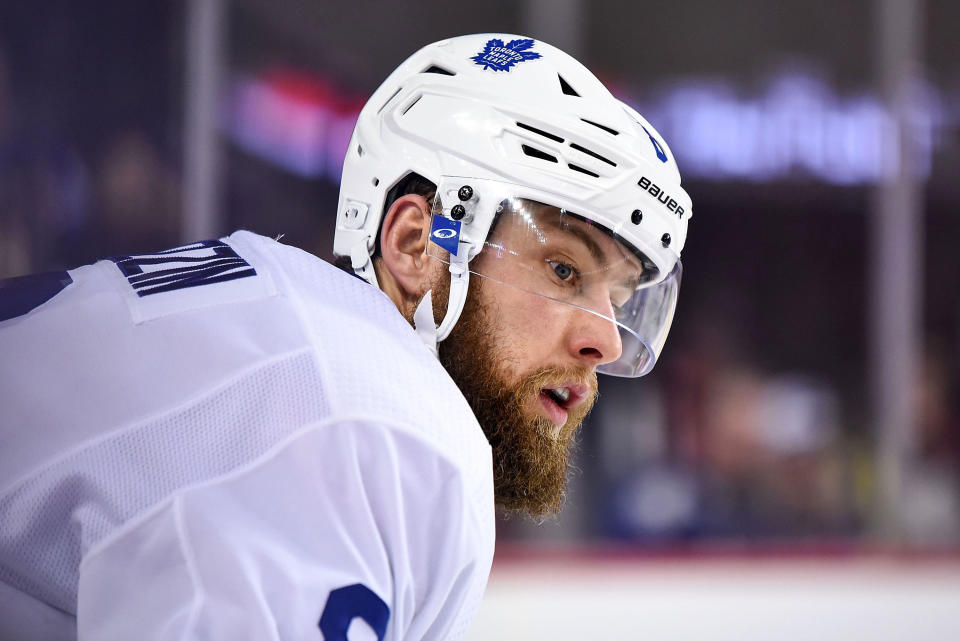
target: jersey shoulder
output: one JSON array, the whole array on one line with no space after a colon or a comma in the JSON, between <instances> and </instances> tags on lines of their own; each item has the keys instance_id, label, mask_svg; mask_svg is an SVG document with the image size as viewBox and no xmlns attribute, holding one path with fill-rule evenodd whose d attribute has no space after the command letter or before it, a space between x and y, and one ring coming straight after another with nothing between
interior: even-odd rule
<instances>
[{"instance_id":1,"label":"jersey shoulder","mask_svg":"<svg viewBox=\"0 0 960 641\"><path fill-rule=\"evenodd\" d=\"M336 267L298 249L258 237L256 241L273 256L283 280L278 286L297 300L327 386L331 405L340 414L404 425L467 470L474 484L492 487L491 457L489 445L470 407L457 386L390 299L381 291Z\"/></svg>"}]
</instances>

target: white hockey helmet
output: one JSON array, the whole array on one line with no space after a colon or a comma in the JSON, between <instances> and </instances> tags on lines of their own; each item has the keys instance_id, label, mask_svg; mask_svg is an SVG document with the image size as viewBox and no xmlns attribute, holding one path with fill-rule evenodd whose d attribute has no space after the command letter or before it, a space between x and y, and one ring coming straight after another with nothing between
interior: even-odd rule
<instances>
[{"instance_id":1,"label":"white hockey helmet","mask_svg":"<svg viewBox=\"0 0 960 641\"><path fill-rule=\"evenodd\" d=\"M641 376L653 367L673 319L681 269L679 259L692 209L670 149L649 123L633 109L614 97L589 70L565 53L545 43L515 35L481 34L452 38L426 46L407 59L380 86L362 109L344 162L334 246L336 256L349 256L355 273L378 286L371 259L389 191L413 172L437 184L429 253L449 264L451 287L447 313L439 328L434 327L428 295L415 316L418 331L432 347L450 333L462 310L470 273L487 278L469 263L487 246L494 246L498 257L511 259L517 278L498 276L498 281L608 318L619 327L623 349L620 359L597 368L599 372L623 376ZM520 235L542 244L585 225L609 235L620 252L596 258L587 269L574 269L581 293L592 283L608 285L612 273L620 284L631 283L630 295L599 304L555 290L531 271L546 267L567 282L567 268L545 254L533 257L491 240L491 228L511 227L502 222L506 215L528 228Z\"/></svg>"}]
</instances>

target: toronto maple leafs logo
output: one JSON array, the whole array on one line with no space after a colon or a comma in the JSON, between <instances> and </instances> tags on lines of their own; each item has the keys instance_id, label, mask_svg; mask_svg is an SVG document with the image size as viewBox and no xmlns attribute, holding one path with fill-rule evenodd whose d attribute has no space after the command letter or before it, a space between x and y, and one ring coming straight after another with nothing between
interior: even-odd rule
<instances>
[{"instance_id":1,"label":"toronto maple leafs logo","mask_svg":"<svg viewBox=\"0 0 960 641\"><path fill-rule=\"evenodd\" d=\"M541 54L530 50L536 42L532 39L519 39L513 40L506 44L500 39L491 39L486 44L484 50L471 58L478 65L482 66L484 70L491 69L495 71L509 71L517 63L540 58Z\"/></svg>"}]
</instances>

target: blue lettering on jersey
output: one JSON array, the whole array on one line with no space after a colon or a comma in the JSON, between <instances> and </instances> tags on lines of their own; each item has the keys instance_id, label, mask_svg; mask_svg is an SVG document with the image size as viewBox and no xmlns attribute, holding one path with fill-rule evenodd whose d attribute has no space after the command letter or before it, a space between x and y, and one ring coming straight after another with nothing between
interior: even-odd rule
<instances>
[{"instance_id":1,"label":"blue lettering on jersey","mask_svg":"<svg viewBox=\"0 0 960 641\"><path fill-rule=\"evenodd\" d=\"M0 322L21 316L28 313L54 297L73 282L72 278L65 270L45 273L36 274L7 279L0 279Z\"/></svg>"},{"instance_id":2,"label":"blue lettering on jersey","mask_svg":"<svg viewBox=\"0 0 960 641\"><path fill-rule=\"evenodd\" d=\"M542 58L540 53L529 51L536 42L532 39L515 39L506 44L500 39L491 39L486 44L483 50L471 58L476 64L482 66L484 70L504 71L509 72L514 65L522 62Z\"/></svg>"},{"instance_id":3,"label":"blue lettering on jersey","mask_svg":"<svg viewBox=\"0 0 960 641\"><path fill-rule=\"evenodd\" d=\"M219 240L208 240L151 254L124 256L111 258L140 297L166 292L238 279L257 275L256 271L227 244Z\"/></svg>"},{"instance_id":4,"label":"blue lettering on jersey","mask_svg":"<svg viewBox=\"0 0 960 641\"><path fill-rule=\"evenodd\" d=\"M432 221L430 238L433 243L446 250L452 254L457 256L459 245L459 239L462 221L449 219L439 215L434 215Z\"/></svg>"},{"instance_id":5,"label":"blue lettering on jersey","mask_svg":"<svg viewBox=\"0 0 960 641\"><path fill-rule=\"evenodd\" d=\"M353 619L359 617L369 624L376 634L379 641L384 641L391 610L384 601L366 586L358 583L331 591L318 624L325 641L348 641L347 632Z\"/></svg>"}]
</instances>

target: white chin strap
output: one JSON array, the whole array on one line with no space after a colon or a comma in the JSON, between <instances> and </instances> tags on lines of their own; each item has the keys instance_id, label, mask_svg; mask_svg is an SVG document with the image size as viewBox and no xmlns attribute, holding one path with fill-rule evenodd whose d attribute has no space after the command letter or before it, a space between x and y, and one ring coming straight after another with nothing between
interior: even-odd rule
<instances>
[{"instance_id":1,"label":"white chin strap","mask_svg":"<svg viewBox=\"0 0 960 641\"><path fill-rule=\"evenodd\" d=\"M416 332L435 356L437 355L438 343L446 339L456 324L461 314L465 303L469 281L469 272L466 260L453 257L448 267L451 279L449 298L446 313L439 326L435 326L432 301L432 290L427 291L414 313L414 327Z\"/></svg>"}]
</instances>

